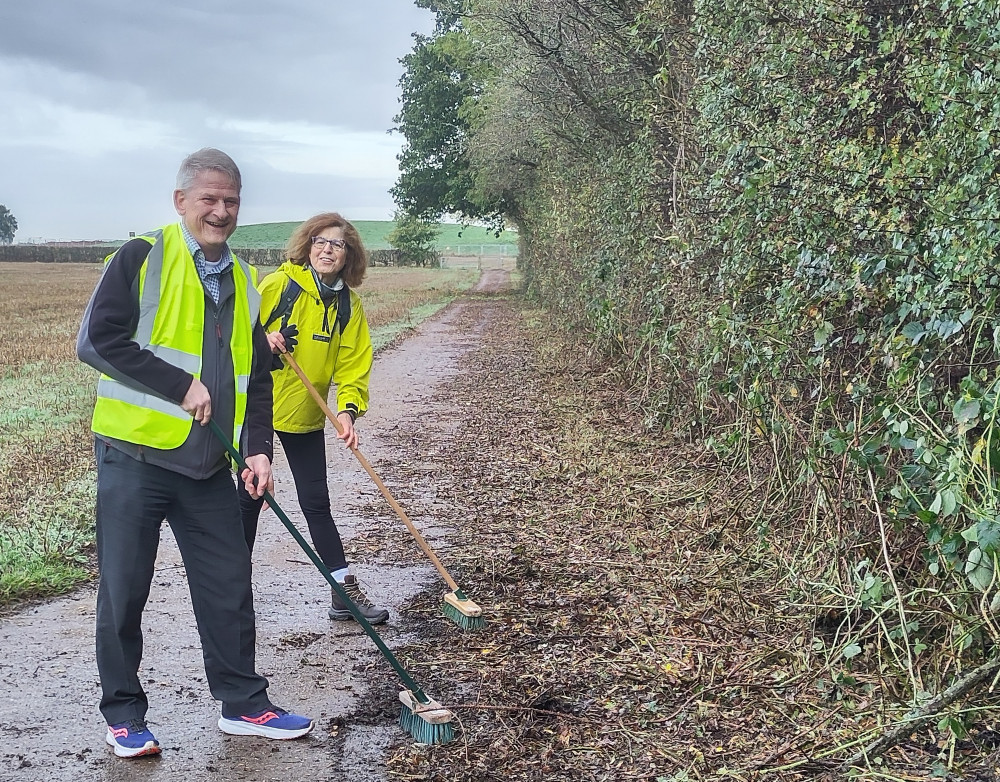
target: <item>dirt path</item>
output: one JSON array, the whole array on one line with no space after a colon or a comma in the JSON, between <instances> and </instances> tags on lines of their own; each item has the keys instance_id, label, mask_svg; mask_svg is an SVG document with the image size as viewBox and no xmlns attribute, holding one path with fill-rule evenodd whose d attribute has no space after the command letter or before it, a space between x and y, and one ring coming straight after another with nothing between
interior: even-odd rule
<instances>
[{"instance_id":1,"label":"dirt path","mask_svg":"<svg viewBox=\"0 0 1000 782\"><path fill-rule=\"evenodd\" d=\"M99 686L93 651L95 589L89 588L0 619L0 781L25 782L131 780L296 780L342 778L358 782L386 780L382 755L389 742L401 735L393 722L398 711L393 704L373 705L376 718L352 719L355 713L372 714L370 682L396 678L355 623L331 623L326 617L329 588L273 514L264 513L255 554L254 590L258 622L258 670L269 678L274 703L317 718L317 729L304 741L280 742L223 735L215 726L219 708L208 692L183 569L168 527L164 525L160 555L145 616L145 654L141 674L152 704L147 719L163 746L162 756L128 761L115 758L104 742L104 723L97 709ZM391 609L390 622L379 631L391 648L419 634L422 620L399 612L421 590L443 590L436 572L426 564L361 468L330 433L328 455L331 489L349 556L372 598ZM459 300L397 347L378 355L372 377L372 409L361 425L361 448L379 471L380 461L390 462L401 441L410 441L414 448L433 443L436 427L441 433L456 425L455 415L428 414L417 437L387 437L415 415L456 372L459 358L477 344L477 330L454 327L468 318L469 300ZM408 503L434 508L433 467L409 479L406 495L396 495L430 541L449 529L436 529ZM280 454L276 459L277 501L304 532L288 470ZM477 290L497 290L508 283L506 270L486 270ZM430 683L419 682L432 694Z\"/></svg>"}]
</instances>

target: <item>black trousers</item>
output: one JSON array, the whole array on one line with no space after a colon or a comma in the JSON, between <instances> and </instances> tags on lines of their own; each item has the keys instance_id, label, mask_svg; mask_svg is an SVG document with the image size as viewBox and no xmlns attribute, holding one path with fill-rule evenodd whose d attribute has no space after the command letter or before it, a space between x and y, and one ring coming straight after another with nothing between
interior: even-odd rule
<instances>
[{"instance_id":1,"label":"black trousers","mask_svg":"<svg viewBox=\"0 0 1000 782\"><path fill-rule=\"evenodd\" d=\"M324 429L306 433L275 432L281 443L292 474L299 504L307 523L312 541L321 560L332 572L348 566L342 541L332 516L328 484ZM259 517L264 500L251 498L239 482L240 505L247 548L252 552L256 535Z\"/></svg>"},{"instance_id":2,"label":"black trousers","mask_svg":"<svg viewBox=\"0 0 1000 782\"><path fill-rule=\"evenodd\" d=\"M149 593L163 519L172 527L184 564L201 642L207 680L213 697L222 702L222 715L232 717L273 707L267 696L267 680L255 672L255 617L252 600L250 555L244 543L234 481L226 469L200 481L132 458L96 439L97 484L96 531L100 577L97 600L96 653L102 688L101 711L109 724L144 718L149 704L137 675L143 652L142 615Z\"/></svg>"}]
</instances>

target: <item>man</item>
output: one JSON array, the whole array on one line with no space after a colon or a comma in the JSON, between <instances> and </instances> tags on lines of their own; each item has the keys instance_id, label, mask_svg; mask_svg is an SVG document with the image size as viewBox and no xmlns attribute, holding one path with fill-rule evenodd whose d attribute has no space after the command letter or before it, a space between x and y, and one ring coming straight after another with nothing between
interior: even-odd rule
<instances>
[{"instance_id":1,"label":"man","mask_svg":"<svg viewBox=\"0 0 1000 782\"><path fill-rule=\"evenodd\" d=\"M181 221L125 243L109 260L84 315L77 343L78 358L101 371L93 420L97 469L96 532L100 578L97 601L96 653L102 688L101 711L108 724L106 741L121 758L157 754L161 747L145 723L148 701L137 676L142 654L141 617L150 589L162 520L171 524L187 573L210 692L223 705L218 727L226 733L288 739L305 735L314 726L310 719L275 708L266 695L267 680L255 672L255 618L252 601L250 556L244 539L238 502L224 446L206 426L211 418L233 437L249 465L240 478L255 497L271 486L272 425L271 351L258 318L259 302L253 270L232 254L226 242L236 228L242 178L231 157L206 147L182 162L172 200Z\"/></svg>"}]
</instances>

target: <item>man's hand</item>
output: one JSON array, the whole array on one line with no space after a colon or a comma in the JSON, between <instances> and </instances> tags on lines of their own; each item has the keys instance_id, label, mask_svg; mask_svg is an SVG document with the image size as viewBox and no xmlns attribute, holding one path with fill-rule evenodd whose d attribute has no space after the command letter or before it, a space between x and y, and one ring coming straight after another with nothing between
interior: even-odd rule
<instances>
[{"instance_id":1,"label":"man's hand","mask_svg":"<svg viewBox=\"0 0 1000 782\"><path fill-rule=\"evenodd\" d=\"M203 426L207 425L212 416L212 405L208 388L197 378L193 378L190 386L181 404L182 409L189 413Z\"/></svg>"},{"instance_id":2,"label":"man's hand","mask_svg":"<svg viewBox=\"0 0 1000 782\"><path fill-rule=\"evenodd\" d=\"M354 426L354 422L350 414L346 412L341 412L336 416L341 425L342 431L337 434L338 438L344 441L346 448L353 450L358 447L358 435Z\"/></svg>"},{"instance_id":3,"label":"man's hand","mask_svg":"<svg viewBox=\"0 0 1000 782\"><path fill-rule=\"evenodd\" d=\"M252 498L257 499L263 496L265 490L272 493L274 487L271 463L267 456L259 454L245 458L248 469L244 469L240 475L245 484L245 489Z\"/></svg>"}]
</instances>

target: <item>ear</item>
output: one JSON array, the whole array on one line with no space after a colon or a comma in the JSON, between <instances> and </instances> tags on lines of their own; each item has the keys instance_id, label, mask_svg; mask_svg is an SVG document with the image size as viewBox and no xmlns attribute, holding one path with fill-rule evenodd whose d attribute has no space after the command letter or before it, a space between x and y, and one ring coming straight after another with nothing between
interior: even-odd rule
<instances>
[{"instance_id":1,"label":"ear","mask_svg":"<svg viewBox=\"0 0 1000 782\"><path fill-rule=\"evenodd\" d=\"M178 189L173 192L173 200L176 212L182 216L185 214L186 209L185 198L185 194L183 190Z\"/></svg>"}]
</instances>

